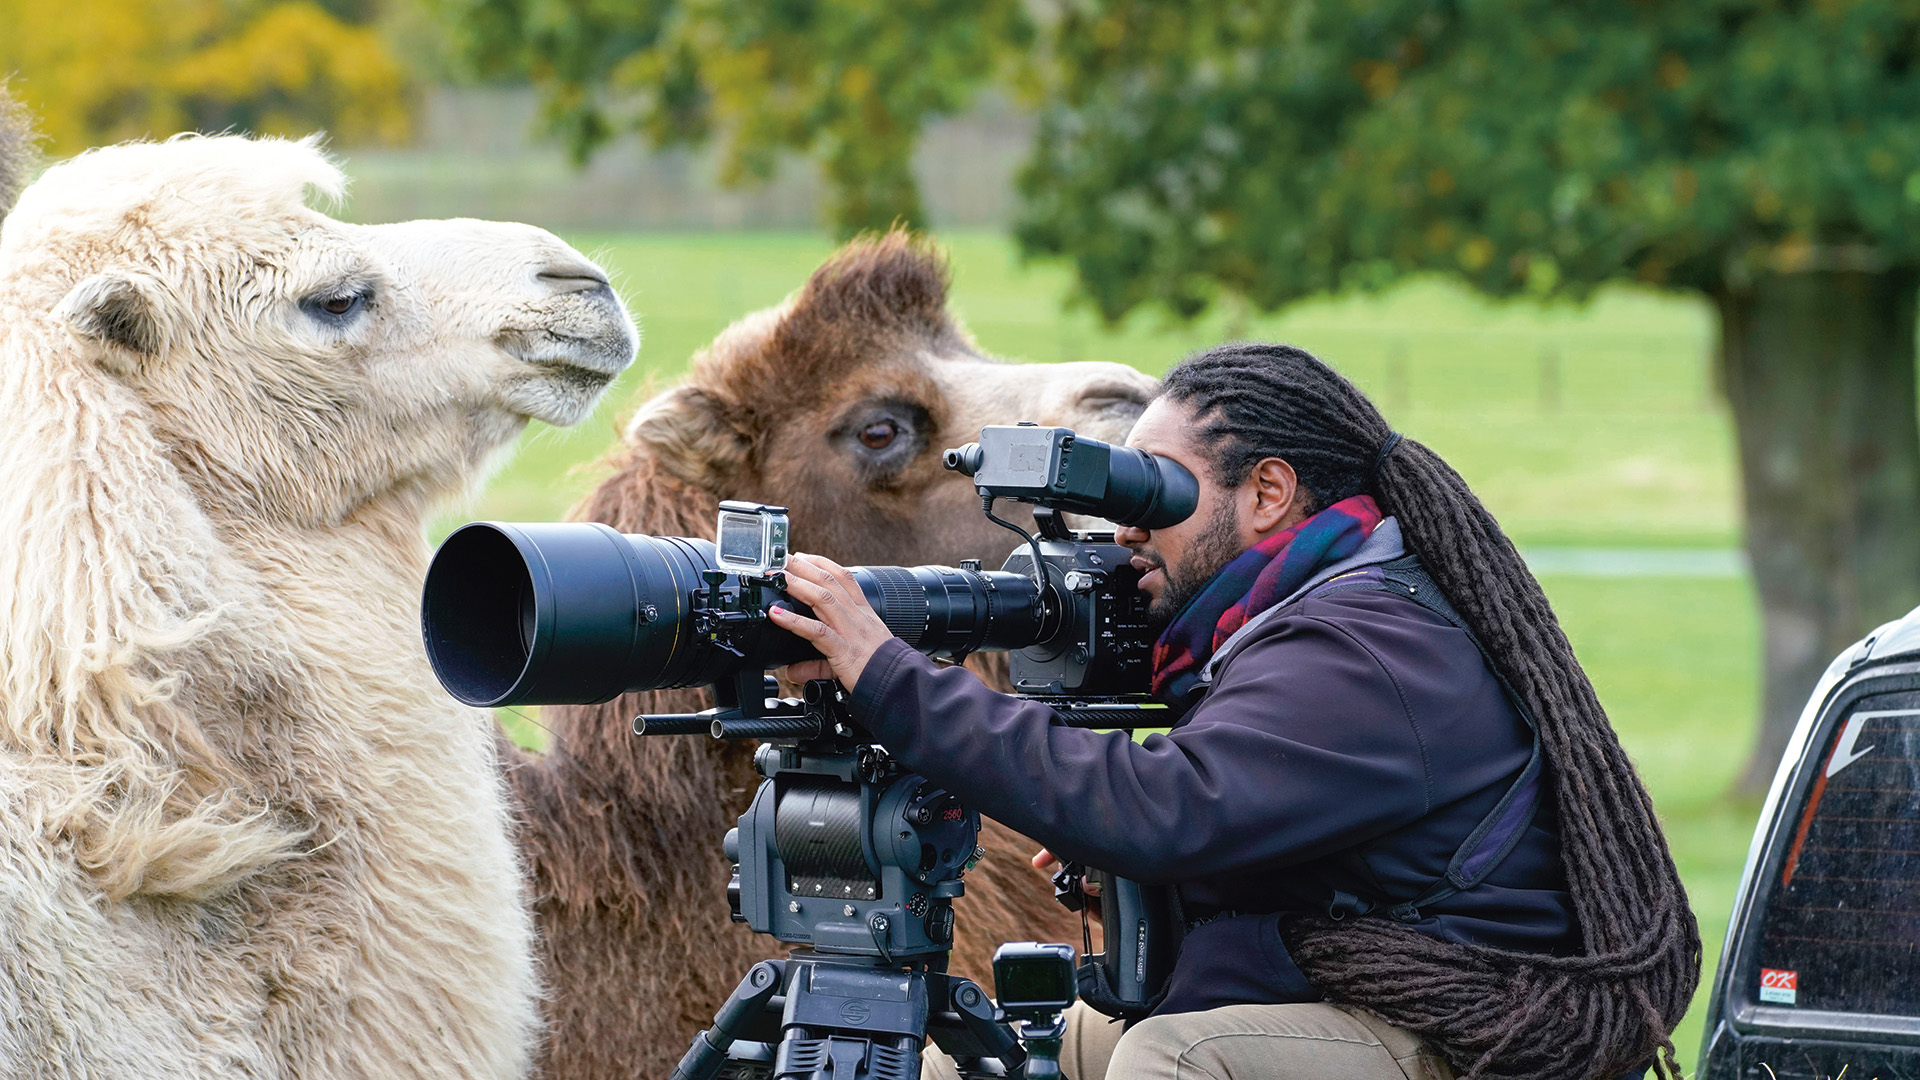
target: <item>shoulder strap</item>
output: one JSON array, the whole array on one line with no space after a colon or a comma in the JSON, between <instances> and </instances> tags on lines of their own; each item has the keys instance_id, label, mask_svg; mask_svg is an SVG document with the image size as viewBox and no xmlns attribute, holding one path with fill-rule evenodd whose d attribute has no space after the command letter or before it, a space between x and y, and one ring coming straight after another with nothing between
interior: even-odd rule
<instances>
[{"instance_id":1,"label":"shoulder strap","mask_svg":"<svg viewBox=\"0 0 1920 1080\"><path fill-rule=\"evenodd\" d=\"M1390 562L1367 567L1328 580L1302 597L1302 601L1338 591L1359 590L1386 592L1408 598L1463 632L1479 652L1507 698L1533 734L1530 759L1503 796L1456 850L1444 875L1412 899L1389 906L1335 890L1328 906L1329 917L1339 920L1349 915L1365 915L1384 905L1389 916L1403 922L1417 922L1423 917L1420 910L1480 884L1519 844L1537 812L1544 759L1538 724L1526 704L1517 694L1488 651L1412 555Z\"/></svg>"}]
</instances>

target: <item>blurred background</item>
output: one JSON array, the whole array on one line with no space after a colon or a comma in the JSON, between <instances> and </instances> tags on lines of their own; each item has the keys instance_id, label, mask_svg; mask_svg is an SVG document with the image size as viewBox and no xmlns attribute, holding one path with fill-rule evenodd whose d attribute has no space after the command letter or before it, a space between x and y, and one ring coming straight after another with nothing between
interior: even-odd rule
<instances>
[{"instance_id":1,"label":"blurred background","mask_svg":"<svg viewBox=\"0 0 1920 1080\"><path fill-rule=\"evenodd\" d=\"M986 350L1017 362L1112 359L1158 374L1188 352L1230 338L1282 339L1308 348L1360 383L1399 429L1433 446L1469 480L1539 573L1660 809L1707 939L1706 991L1757 810L1792 721L1817 673L1841 647L1920 601L1920 435L1916 434L1914 325L1920 228L1920 11L1892 2L1575 5L1509 0L1462 6L1411 0L1162 4L1139 0L326 0L0 0L0 73L38 117L50 156L179 130L326 133L355 182L344 215L362 221L462 215L522 220L556 230L609 265L644 329L640 361L593 420L563 432L536 425L482 496L448 517L558 518L593 485L619 420L734 318L781 300L847 235L901 221L932 231L953 258L956 307ZM1698 1046L1698 1009L1676 1041L1686 1057Z\"/></svg>"}]
</instances>

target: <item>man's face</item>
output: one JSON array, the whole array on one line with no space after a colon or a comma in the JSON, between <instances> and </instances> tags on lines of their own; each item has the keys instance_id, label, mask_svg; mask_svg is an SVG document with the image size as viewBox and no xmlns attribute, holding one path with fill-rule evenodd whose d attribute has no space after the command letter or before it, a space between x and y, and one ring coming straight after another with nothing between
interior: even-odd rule
<instances>
[{"instance_id":1,"label":"man's face","mask_svg":"<svg viewBox=\"0 0 1920 1080\"><path fill-rule=\"evenodd\" d=\"M1207 584L1223 566L1251 546L1240 519L1236 489L1223 488L1215 481L1211 463L1197 436L1201 425L1186 405L1161 397L1152 402L1135 423L1126 445L1164 456L1186 467L1198 480L1199 498L1194 514L1176 525L1150 531L1133 527L1119 528L1116 539L1134 551L1133 566L1143 572L1139 587L1150 596L1149 623L1156 631L1164 629L1193 596Z\"/></svg>"}]
</instances>

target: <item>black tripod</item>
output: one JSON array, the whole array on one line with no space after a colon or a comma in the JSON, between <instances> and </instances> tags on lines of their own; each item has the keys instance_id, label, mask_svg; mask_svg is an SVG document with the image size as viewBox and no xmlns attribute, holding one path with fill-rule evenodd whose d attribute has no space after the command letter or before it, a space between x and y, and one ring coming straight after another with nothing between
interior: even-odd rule
<instances>
[{"instance_id":1,"label":"black tripod","mask_svg":"<svg viewBox=\"0 0 1920 1080\"><path fill-rule=\"evenodd\" d=\"M713 1027L700 1033L673 1073L674 1080L704 1080L715 1076L797 1078L808 1080L911 1080L919 1076L921 1048L927 1034L960 1064L964 1076L1019 1076L1026 1058L1013 1031L1000 1020L988 995L972 980L924 971L863 963L847 958L797 952L787 960L756 963L715 1016Z\"/></svg>"},{"instance_id":2,"label":"black tripod","mask_svg":"<svg viewBox=\"0 0 1920 1080\"><path fill-rule=\"evenodd\" d=\"M636 734L692 734L763 739L754 764L765 779L724 846L736 870L728 891L736 920L798 947L787 960L756 963L675 1068L672 1080L917 1080L922 1045L930 1035L968 1077L1022 1076L1028 1055L985 991L973 981L945 973L955 925L951 901L963 893L962 874L977 856L978 815L944 790L898 766L881 748L860 740L842 708L843 696L834 682L808 683L804 701L773 698L772 681L756 675L716 686L719 708L702 713L637 718Z\"/></svg>"}]
</instances>

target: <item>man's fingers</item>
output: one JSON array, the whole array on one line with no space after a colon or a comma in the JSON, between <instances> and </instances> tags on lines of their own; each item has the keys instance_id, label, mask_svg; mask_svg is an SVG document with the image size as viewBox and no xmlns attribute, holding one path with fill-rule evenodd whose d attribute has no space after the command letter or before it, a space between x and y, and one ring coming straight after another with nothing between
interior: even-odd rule
<instances>
[{"instance_id":1,"label":"man's fingers","mask_svg":"<svg viewBox=\"0 0 1920 1080\"><path fill-rule=\"evenodd\" d=\"M830 627L818 620L808 618L786 608L774 607L769 610L769 618L781 628L787 630L808 641L818 644L824 640L836 636Z\"/></svg>"},{"instance_id":2,"label":"man's fingers","mask_svg":"<svg viewBox=\"0 0 1920 1080\"><path fill-rule=\"evenodd\" d=\"M819 608L832 605L835 601L826 586L809 578L788 573L786 593L813 608Z\"/></svg>"},{"instance_id":3,"label":"man's fingers","mask_svg":"<svg viewBox=\"0 0 1920 1080\"><path fill-rule=\"evenodd\" d=\"M844 567L828 557L808 553L802 556L811 563L830 575L840 575L846 572Z\"/></svg>"},{"instance_id":4,"label":"man's fingers","mask_svg":"<svg viewBox=\"0 0 1920 1080\"><path fill-rule=\"evenodd\" d=\"M790 594L806 603L811 607L821 609L833 606L838 602L830 588L811 582L802 581L798 590L789 587ZM794 583L790 579L789 586Z\"/></svg>"},{"instance_id":5,"label":"man's fingers","mask_svg":"<svg viewBox=\"0 0 1920 1080\"><path fill-rule=\"evenodd\" d=\"M817 659L797 662L787 667L783 673L788 682L803 683L813 680L831 679L835 677L829 662L823 659Z\"/></svg>"},{"instance_id":6,"label":"man's fingers","mask_svg":"<svg viewBox=\"0 0 1920 1080\"><path fill-rule=\"evenodd\" d=\"M793 553L789 557L785 567L786 573L790 576L798 575L809 580L815 580L823 577L825 572L818 564L816 557L803 553Z\"/></svg>"},{"instance_id":7,"label":"man's fingers","mask_svg":"<svg viewBox=\"0 0 1920 1080\"><path fill-rule=\"evenodd\" d=\"M829 578L842 594L845 601L852 606L868 606L865 595L849 569L824 556L808 555L807 557L814 567L825 571Z\"/></svg>"},{"instance_id":8,"label":"man's fingers","mask_svg":"<svg viewBox=\"0 0 1920 1080\"><path fill-rule=\"evenodd\" d=\"M868 607L864 594L848 570L820 556L798 554L790 557L787 573L789 594L814 608L839 606Z\"/></svg>"},{"instance_id":9,"label":"man's fingers","mask_svg":"<svg viewBox=\"0 0 1920 1080\"><path fill-rule=\"evenodd\" d=\"M1042 848L1031 858L1032 865L1037 869L1043 871L1050 871L1059 861L1048 849Z\"/></svg>"}]
</instances>

